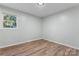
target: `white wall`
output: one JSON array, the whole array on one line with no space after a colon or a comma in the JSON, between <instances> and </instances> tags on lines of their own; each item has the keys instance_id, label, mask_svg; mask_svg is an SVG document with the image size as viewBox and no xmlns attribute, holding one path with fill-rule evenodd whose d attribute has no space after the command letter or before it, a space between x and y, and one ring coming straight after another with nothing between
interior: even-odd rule
<instances>
[{"instance_id":1,"label":"white wall","mask_svg":"<svg viewBox=\"0 0 79 59\"><path fill-rule=\"evenodd\" d=\"M10 45L17 44L15 43L25 42L37 39L40 39L41 37L41 20L38 18L34 17L30 15L24 14L18 11L16 11L12 9L10 9L3 7L0 6L0 15L3 15L3 13L7 13L10 14L18 16L17 17L17 28L15 29L0 29L0 47L4 47Z\"/></svg>"},{"instance_id":2,"label":"white wall","mask_svg":"<svg viewBox=\"0 0 79 59\"><path fill-rule=\"evenodd\" d=\"M9 45L16 44L21 42L25 42L38 39L43 38L48 40L53 41L60 43L66 44L71 46L79 48L79 7L73 8L69 10L63 11L57 14L51 16L44 19L42 19L26 14L22 13L18 11L15 11L15 10L3 7L0 6L0 15L2 15L4 13L10 13L8 14L16 15L17 17L17 28L15 29L0 29L0 47L4 47Z\"/></svg>"},{"instance_id":3,"label":"white wall","mask_svg":"<svg viewBox=\"0 0 79 59\"><path fill-rule=\"evenodd\" d=\"M59 12L61 13L56 14L44 19L43 24L43 38L48 39L46 40L54 41L60 43L61 43L74 47L79 48L79 7L76 7L65 11Z\"/></svg>"}]
</instances>

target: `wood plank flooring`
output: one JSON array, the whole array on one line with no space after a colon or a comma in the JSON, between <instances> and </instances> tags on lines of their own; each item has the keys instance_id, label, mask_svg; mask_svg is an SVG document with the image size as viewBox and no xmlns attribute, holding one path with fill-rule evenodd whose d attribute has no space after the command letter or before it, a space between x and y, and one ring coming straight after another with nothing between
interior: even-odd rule
<instances>
[{"instance_id":1,"label":"wood plank flooring","mask_svg":"<svg viewBox=\"0 0 79 59\"><path fill-rule=\"evenodd\" d=\"M0 56L79 56L79 50L72 48L59 44L52 42L50 42L46 40L40 39L42 40L37 40L30 42L29 42L22 44L13 46L0 49Z\"/></svg>"}]
</instances>

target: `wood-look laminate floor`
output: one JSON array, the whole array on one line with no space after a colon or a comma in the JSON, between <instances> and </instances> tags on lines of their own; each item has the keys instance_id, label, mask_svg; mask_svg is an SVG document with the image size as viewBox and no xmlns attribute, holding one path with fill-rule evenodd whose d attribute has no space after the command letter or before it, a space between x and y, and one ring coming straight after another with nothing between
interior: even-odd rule
<instances>
[{"instance_id":1,"label":"wood-look laminate floor","mask_svg":"<svg viewBox=\"0 0 79 59\"><path fill-rule=\"evenodd\" d=\"M40 39L42 40L38 40L26 43L22 44L9 47L0 49L0 56L79 56L79 50L72 48L59 44L52 42L50 42L46 40Z\"/></svg>"}]
</instances>

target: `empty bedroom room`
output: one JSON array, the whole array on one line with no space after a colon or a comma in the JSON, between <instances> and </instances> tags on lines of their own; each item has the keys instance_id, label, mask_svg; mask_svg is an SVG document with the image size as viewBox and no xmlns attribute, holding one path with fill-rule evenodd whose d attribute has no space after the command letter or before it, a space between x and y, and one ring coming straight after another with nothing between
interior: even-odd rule
<instances>
[{"instance_id":1,"label":"empty bedroom room","mask_svg":"<svg viewBox=\"0 0 79 59\"><path fill-rule=\"evenodd\" d=\"M0 56L79 56L79 3L0 3Z\"/></svg>"}]
</instances>

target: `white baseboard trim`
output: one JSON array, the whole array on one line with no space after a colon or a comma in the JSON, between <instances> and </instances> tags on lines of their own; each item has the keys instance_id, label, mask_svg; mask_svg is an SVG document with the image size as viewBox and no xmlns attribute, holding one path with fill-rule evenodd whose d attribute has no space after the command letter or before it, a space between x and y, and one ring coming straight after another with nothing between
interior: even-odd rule
<instances>
[{"instance_id":1,"label":"white baseboard trim","mask_svg":"<svg viewBox=\"0 0 79 59\"><path fill-rule=\"evenodd\" d=\"M54 41L47 39L45 40L47 40L51 42L52 42L63 45L71 48L79 50L79 48L77 47L75 47L65 43L65 44L60 42Z\"/></svg>"},{"instance_id":2,"label":"white baseboard trim","mask_svg":"<svg viewBox=\"0 0 79 59\"><path fill-rule=\"evenodd\" d=\"M25 42L20 42L8 45L2 46L0 46L0 48L5 48L11 46L17 45L29 42L36 40L42 40L40 39L31 39L33 40L23 41ZM48 40L48 41L52 42L63 45L71 48L78 49L79 51L79 48L72 46L68 44L64 44L60 42L54 41L48 39L44 39L44 40Z\"/></svg>"},{"instance_id":3,"label":"white baseboard trim","mask_svg":"<svg viewBox=\"0 0 79 59\"><path fill-rule=\"evenodd\" d=\"M29 42L36 40L39 40L37 39L33 39L31 40L20 42L15 43L11 44L2 46L0 46L0 48L5 48L11 46L17 45Z\"/></svg>"}]
</instances>

